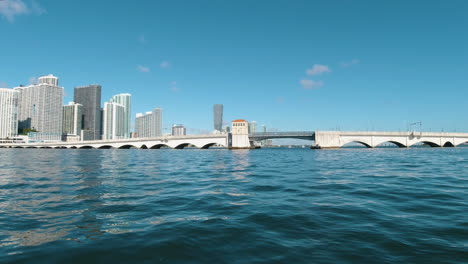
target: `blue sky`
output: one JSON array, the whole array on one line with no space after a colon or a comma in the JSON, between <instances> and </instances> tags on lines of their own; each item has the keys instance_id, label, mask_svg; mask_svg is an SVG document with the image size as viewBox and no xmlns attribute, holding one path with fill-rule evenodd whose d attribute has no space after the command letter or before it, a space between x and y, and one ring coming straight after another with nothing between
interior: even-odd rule
<instances>
[{"instance_id":1,"label":"blue sky","mask_svg":"<svg viewBox=\"0 0 468 264\"><path fill-rule=\"evenodd\" d=\"M96 83L103 85L103 102L115 94L127 92L133 95L133 115L159 107L164 108L164 124L183 123L193 131L212 130L212 104L221 103L225 106L224 120L243 118L277 130L406 130L408 123L422 121L423 131L468 131L468 2L460 0L438 1L399 1L288 0L262 1L226 0L116 1L2 0L0 4L0 86L12 87L29 82L30 78L51 73L59 77L66 91L65 103L72 100L74 86Z\"/></svg>"}]
</instances>

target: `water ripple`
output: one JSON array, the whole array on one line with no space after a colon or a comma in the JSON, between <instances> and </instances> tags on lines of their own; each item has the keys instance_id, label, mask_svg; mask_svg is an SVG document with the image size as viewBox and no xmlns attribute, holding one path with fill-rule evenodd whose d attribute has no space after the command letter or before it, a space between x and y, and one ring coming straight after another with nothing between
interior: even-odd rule
<instances>
[{"instance_id":1,"label":"water ripple","mask_svg":"<svg viewBox=\"0 0 468 264\"><path fill-rule=\"evenodd\" d=\"M468 258L468 148L446 149L346 149L335 151L313 151L306 149L269 149L250 151L204 150L73 150L0 149L0 263L11 263L230 263L465 263Z\"/></svg>"}]
</instances>

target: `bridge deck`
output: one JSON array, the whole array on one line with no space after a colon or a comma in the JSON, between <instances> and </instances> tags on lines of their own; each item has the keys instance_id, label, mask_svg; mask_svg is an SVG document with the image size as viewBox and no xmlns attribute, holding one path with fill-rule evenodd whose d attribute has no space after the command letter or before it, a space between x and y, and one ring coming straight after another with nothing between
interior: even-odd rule
<instances>
[{"instance_id":1,"label":"bridge deck","mask_svg":"<svg viewBox=\"0 0 468 264\"><path fill-rule=\"evenodd\" d=\"M315 132L311 131L298 131L294 132L260 132L248 134L251 141L256 141L270 139L292 138L296 139L315 140Z\"/></svg>"}]
</instances>

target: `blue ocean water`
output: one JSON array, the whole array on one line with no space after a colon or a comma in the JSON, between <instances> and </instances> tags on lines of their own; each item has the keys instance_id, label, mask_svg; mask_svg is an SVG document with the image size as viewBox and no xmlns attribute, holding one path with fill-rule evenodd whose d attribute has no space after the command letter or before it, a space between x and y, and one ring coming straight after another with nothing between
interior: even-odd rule
<instances>
[{"instance_id":1,"label":"blue ocean water","mask_svg":"<svg viewBox=\"0 0 468 264\"><path fill-rule=\"evenodd\" d=\"M0 149L0 263L468 263L468 148L437 149L427 148L403 149L352 149L330 150L286 149L237 150L216 150L78 150Z\"/></svg>"}]
</instances>

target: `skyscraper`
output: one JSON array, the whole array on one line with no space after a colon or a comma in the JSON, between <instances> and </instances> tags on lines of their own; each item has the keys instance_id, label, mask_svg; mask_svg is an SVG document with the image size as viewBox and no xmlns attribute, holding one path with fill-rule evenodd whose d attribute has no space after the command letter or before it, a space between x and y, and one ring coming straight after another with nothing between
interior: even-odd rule
<instances>
[{"instance_id":1,"label":"skyscraper","mask_svg":"<svg viewBox=\"0 0 468 264\"><path fill-rule=\"evenodd\" d=\"M113 102L105 102L103 110L103 140L110 140L121 139L125 138L125 121L126 115L125 108L123 105Z\"/></svg>"},{"instance_id":2,"label":"skyscraper","mask_svg":"<svg viewBox=\"0 0 468 264\"><path fill-rule=\"evenodd\" d=\"M257 131L257 123L256 121L253 121L249 122L248 126L248 130L249 134L254 133L258 132Z\"/></svg>"},{"instance_id":3,"label":"skyscraper","mask_svg":"<svg viewBox=\"0 0 468 264\"><path fill-rule=\"evenodd\" d=\"M213 107L214 126L214 129L218 131L222 131L223 119L223 105L221 104L215 104Z\"/></svg>"},{"instance_id":4,"label":"skyscraper","mask_svg":"<svg viewBox=\"0 0 468 264\"><path fill-rule=\"evenodd\" d=\"M163 120L162 113L163 112L162 108L155 108L153 111L153 121L155 132L154 136L157 137L159 137L163 135L162 118Z\"/></svg>"},{"instance_id":5,"label":"skyscraper","mask_svg":"<svg viewBox=\"0 0 468 264\"><path fill-rule=\"evenodd\" d=\"M16 136L18 131L18 106L19 92L12 89L0 88L0 139L10 138Z\"/></svg>"},{"instance_id":6,"label":"skyscraper","mask_svg":"<svg viewBox=\"0 0 468 264\"><path fill-rule=\"evenodd\" d=\"M137 134L138 138L148 138L153 136L153 130L154 132L153 125L153 117L152 112L147 112L144 114L139 113L136 115L135 124L135 131Z\"/></svg>"},{"instance_id":7,"label":"skyscraper","mask_svg":"<svg viewBox=\"0 0 468 264\"><path fill-rule=\"evenodd\" d=\"M136 115L135 126L135 131L138 135L139 138L157 137L162 136L162 108L157 108L152 111L142 114L140 113Z\"/></svg>"},{"instance_id":8,"label":"skyscraper","mask_svg":"<svg viewBox=\"0 0 468 264\"><path fill-rule=\"evenodd\" d=\"M124 137L122 138L130 138L131 120L131 94L125 93L121 94L115 95L111 98L110 102L113 102L124 106Z\"/></svg>"},{"instance_id":9,"label":"skyscraper","mask_svg":"<svg viewBox=\"0 0 468 264\"><path fill-rule=\"evenodd\" d=\"M81 135L82 125L82 115L83 117L82 110L83 108L81 104L77 104L73 102L71 102L67 105L63 106L63 134L66 135L72 135L79 136Z\"/></svg>"},{"instance_id":10,"label":"skyscraper","mask_svg":"<svg viewBox=\"0 0 468 264\"><path fill-rule=\"evenodd\" d=\"M35 85L17 87L15 90L20 92L19 102L19 111L18 115L19 125L19 130L24 132L27 129L33 129L37 131L36 136L37 140L61 140L62 132L62 119L63 115L62 110L63 105L64 89L58 86L58 78L52 75L49 75L39 78L39 83Z\"/></svg>"},{"instance_id":11,"label":"skyscraper","mask_svg":"<svg viewBox=\"0 0 468 264\"><path fill-rule=\"evenodd\" d=\"M89 85L87 86L75 87L74 92L74 102L82 105L82 121L81 128L83 131L83 136L82 140L99 140L102 134L101 121L101 85Z\"/></svg>"}]
</instances>

